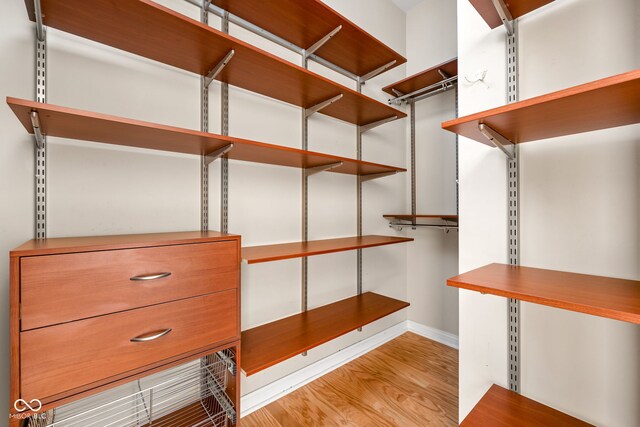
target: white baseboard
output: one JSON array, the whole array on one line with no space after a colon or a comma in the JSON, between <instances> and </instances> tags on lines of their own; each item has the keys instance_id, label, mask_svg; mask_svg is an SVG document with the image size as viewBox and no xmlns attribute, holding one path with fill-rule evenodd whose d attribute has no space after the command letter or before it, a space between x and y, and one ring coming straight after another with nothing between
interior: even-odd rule
<instances>
[{"instance_id":1,"label":"white baseboard","mask_svg":"<svg viewBox=\"0 0 640 427\"><path fill-rule=\"evenodd\" d=\"M408 331L412 332L454 348L458 349L458 337L446 332L410 321L404 321L318 361L241 397L241 418L282 397L324 375L399 336Z\"/></svg>"},{"instance_id":2,"label":"white baseboard","mask_svg":"<svg viewBox=\"0 0 640 427\"><path fill-rule=\"evenodd\" d=\"M416 322L408 320L406 321L407 325L407 330L414 333L424 337L448 346L459 350L459 341L458 336L452 334L444 331L420 324Z\"/></svg>"}]
</instances>

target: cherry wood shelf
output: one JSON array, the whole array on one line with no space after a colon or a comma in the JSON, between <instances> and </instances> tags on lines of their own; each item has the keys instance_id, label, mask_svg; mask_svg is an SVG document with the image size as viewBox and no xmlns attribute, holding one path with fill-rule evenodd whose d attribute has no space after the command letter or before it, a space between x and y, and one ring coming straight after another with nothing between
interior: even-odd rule
<instances>
[{"instance_id":1,"label":"cherry wood shelf","mask_svg":"<svg viewBox=\"0 0 640 427\"><path fill-rule=\"evenodd\" d=\"M386 214L382 216L387 219L396 219L410 221L420 219L439 219L453 221L457 222L459 217L456 215L443 215L421 214L414 215L410 214Z\"/></svg>"},{"instance_id":2,"label":"cherry wood shelf","mask_svg":"<svg viewBox=\"0 0 640 427\"><path fill-rule=\"evenodd\" d=\"M464 427L481 427L485 426L502 427L534 427L543 426L584 427L592 425L509 390L494 384L481 399L459 426Z\"/></svg>"},{"instance_id":3,"label":"cherry wood shelf","mask_svg":"<svg viewBox=\"0 0 640 427\"><path fill-rule=\"evenodd\" d=\"M392 91L394 89L405 95L437 83L443 79L438 70L441 70L451 76L456 76L458 73L457 57L450 60L415 74L404 79L384 87L382 90L387 93L393 96L398 96Z\"/></svg>"},{"instance_id":4,"label":"cherry wood shelf","mask_svg":"<svg viewBox=\"0 0 640 427\"><path fill-rule=\"evenodd\" d=\"M210 153L231 143L235 146L226 156L231 159L274 165L303 168L343 162L341 166L329 170L332 172L356 175L363 175L390 172L404 172L406 169L297 149L197 131L140 121L9 97L7 102L28 132L33 134L33 127L29 116L32 111L38 112L42 132L46 135L80 140L190 154L201 155Z\"/></svg>"},{"instance_id":5,"label":"cherry wood shelf","mask_svg":"<svg viewBox=\"0 0 640 427\"><path fill-rule=\"evenodd\" d=\"M320 57L356 75L361 76L396 59L394 67L405 63L406 59L319 0L279 0L259 1L213 0L214 4L302 48L308 48L340 25L342 29L329 41L314 53Z\"/></svg>"},{"instance_id":6,"label":"cherry wood shelf","mask_svg":"<svg viewBox=\"0 0 640 427\"><path fill-rule=\"evenodd\" d=\"M339 301L241 332L242 352L241 366L247 375L252 375L274 365L304 352L409 306L409 303L370 292Z\"/></svg>"},{"instance_id":7,"label":"cherry wood shelf","mask_svg":"<svg viewBox=\"0 0 640 427\"><path fill-rule=\"evenodd\" d=\"M518 18L528 13L554 1L555 0L507 0L505 2L513 18ZM492 0L469 0L474 7L491 28L495 28L503 24L501 19L493 4Z\"/></svg>"},{"instance_id":8,"label":"cherry wood shelf","mask_svg":"<svg viewBox=\"0 0 640 427\"><path fill-rule=\"evenodd\" d=\"M302 242L246 247L242 247L242 259L249 264L268 262L338 252L346 251L407 242L415 240L413 238L373 235L365 235L367 236L339 238Z\"/></svg>"},{"instance_id":9,"label":"cherry wood shelf","mask_svg":"<svg viewBox=\"0 0 640 427\"><path fill-rule=\"evenodd\" d=\"M342 93L343 98L322 110L321 113L353 124L364 125L394 116L405 117L404 113L321 76L208 26L148 0L42 0L42 9L45 25L185 70L205 76L233 49L236 53L216 79L253 92L304 108L310 107ZM32 0L25 0L30 19L35 20Z\"/></svg>"},{"instance_id":10,"label":"cherry wood shelf","mask_svg":"<svg viewBox=\"0 0 640 427\"><path fill-rule=\"evenodd\" d=\"M640 119L640 69L628 72L493 109L444 122L441 127L460 135L490 145L490 143L477 128L479 124L484 123L514 143L519 143L639 123Z\"/></svg>"},{"instance_id":11,"label":"cherry wood shelf","mask_svg":"<svg viewBox=\"0 0 640 427\"><path fill-rule=\"evenodd\" d=\"M640 324L640 281L613 278L502 264L491 264L448 279L447 284L450 286L529 302L633 323Z\"/></svg>"}]
</instances>

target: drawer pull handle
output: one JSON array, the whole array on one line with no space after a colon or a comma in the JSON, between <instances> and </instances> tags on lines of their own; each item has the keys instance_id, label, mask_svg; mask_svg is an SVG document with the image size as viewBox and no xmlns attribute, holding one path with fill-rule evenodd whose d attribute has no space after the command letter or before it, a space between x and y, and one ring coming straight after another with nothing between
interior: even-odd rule
<instances>
[{"instance_id":1,"label":"drawer pull handle","mask_svg":"<svg viewBox=\"0 0 640 427\"><path fill-rule=\"evenodd\" d=\"M161 337L166 335L172 331L172 328L170 328L160 331L156 331L138 336L130 339L131 342L145 342L155 340Z\"/></svg>"},{"instance_id":2,"label":"drawer pull handle","mask_svg":"<svg viewBox=\"0 0 640 427\"><path fill-rule=\"evenodd\" d=\"M147 281L159 279L171 276L172 272L163 272L165 273L161 273L148 275L135 276L130 278L131 281Z\"/></svg>"}]
</instances>

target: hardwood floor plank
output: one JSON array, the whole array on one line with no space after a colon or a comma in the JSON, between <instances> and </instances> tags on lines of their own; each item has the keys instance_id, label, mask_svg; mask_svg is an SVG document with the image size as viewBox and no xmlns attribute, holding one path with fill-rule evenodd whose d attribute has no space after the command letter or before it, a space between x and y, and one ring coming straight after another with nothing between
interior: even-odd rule
<instances>
[{"instance_id":1,"label":"hardwood floor plank","mask_svg":"<svg viewBox=\"0 0 640 427\"><path fill-rule=\"evenodd\" d=\"M378 427L413 426L457 426L458 412L458 351L411 333L406 333L399 337L278 400L242 419L243 426L249 427L330 426Z\"/></svg>"}]
</instances>

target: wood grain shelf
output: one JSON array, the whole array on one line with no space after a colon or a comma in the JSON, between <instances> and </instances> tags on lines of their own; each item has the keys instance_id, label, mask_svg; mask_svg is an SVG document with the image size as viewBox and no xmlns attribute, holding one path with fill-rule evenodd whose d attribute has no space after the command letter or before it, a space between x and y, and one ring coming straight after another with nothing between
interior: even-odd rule
<instances>
[{"instance_id":1,"label":"wood grain shelf","mask_svg":"<svg viewBox=\"0 0 640 427\"><path fill-rule=\"evenodd\" d=\"M589 275L502 264L491 264L448 279L447 284L450 286L529 302L633 323L640 324L640 281Z\"/></svg>"},{"instance_id":2,"label":"wood grain shelf","mask_svg":"<svg viewBox=\"0 0 640 427\"><path fill-rule=\"evenodd\" d=\"M363 175L390 172L404 172L406 169L297 149L197 131L146 122L86 111L9 97L7 102L28 132L33 134L33 128L30 117L32 111L38 111L41 130L46 135L80 140L190 154L201 155L211 153L231 143L235 146L226 156L231 159L274 165L301 168L307 168L339 162L343 164L330 170L331 172L356 175Z\"/></svg>"},{"instance_id":3,"label":"wood grain shelf","mask_svg":"<svg viewBox=\"0 0 640 427\"><path fill-rule=\"evenodd\" d=\"M395 116L399 118L406 117L404 113L321 76L208 26L148 0L41 0L45 25L185 70L205 76L233 49L236 53L216 79L237 87L304 108L311 107L342 93L342 99L324 108L321 113L353 124L364 125ZM30 19L35 20L32 0L25 0Z\"/></svg>"},{"instance_id":4,"label":"wood grain shelf","mask_svg":"<svg viewBox=\"0 0 640 427\"><path fill-rule=\"evenodd\" d=\"M392 91L394 89L403 94L408 94L437 83L443 79L438 70L442 70L447 74L451 76L456 76L458 73L457 57L450 60L415 74L404 79L384 87L382 90L387 93L395 97L398 95Z\"/></svg>"},{"instance_id":5,"label":"wood grain shelf","mask_svg":"<svg viewBox=\"0 0 640 427\"><path fill-rule=\"evenodd\" d=\"M409 306L409 303L370 292L361 295L352 297L263 325L242 332L242 353L241 366L247 375L252 375L272 366L377 320Z\"/></svg>"},{"instance_id":6,"label":"wood grain shelf","mask_svg":"<svg viewBox=\"0 0 640 427\"><path fill-rule=\"evenodd\" d=\"M514 143L519 143L627 125L640 122L640 69L551 93L449 121L442 123L443 128L468 138L490 145L490 143L477 128L479 124L484 123Z\"/></svg>"},{"instance_id":7,"label":"wood grain shelf","mask_svg":"<svg viewBox=\"0 0 640 427\"><path fill-rule=\"evenodd\" d=\"M358 237L351 237L330 239L302 242L246 247L242 247L242 259L249 264L268 262L338 252L346 251L407 242L415 240L411 238L389 236L369 235Z\"/></svg>"},{"instance_id":8,"label":"wood grain shelf","mask_svg":"<svg viewBox=\"0 0 640 427\"><path fill-rule=\"evenodd\" d=\"M410 214L386 214L382 216L387 219L395 219L409 221L421 219L439 219L458 222L458 215L444 215L422 214L418 214L414 215Z\"/></svg>"},{"instance_id":9,"label":"wood grain shelf","mask_svg":"<svg viewBox=\"0 0 640 427\"><path fill-rule=\"evenodd\" d=\"M405 63L406 59L319 0L286 0L250 1L214 0L214 4L302 48L308 48L341 25L342 29L328 42L316 51L316 55L358 76L363 75L395 60L394 67Z\"/></svg>"},{"instance_id":10,"label":"wood grain shelf","mask_svg":"<svg viewBox=\"0 0 640 427\"><path fill-rule=\"evenodd\" d=\"M460 427L482 427L486 426L499 427L532 427L543 426L584 427L592 425L509 390L494 384L487 392L462 422Z\"/></svg>"},{"instance_id":11,"label":"wood grain shelf","mask_svg":"<svg viewBox=\"0 0 640 427\"><path fill-rule=\"evenodd\" d=\"M550 3L555 0L509 0L505 2L513 18L518 18L527 14L545 5ZM491 28L495 28L502 25L502 21L491 0L469 0L474 7Z\"/></svg>"}]
</instances>

